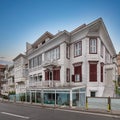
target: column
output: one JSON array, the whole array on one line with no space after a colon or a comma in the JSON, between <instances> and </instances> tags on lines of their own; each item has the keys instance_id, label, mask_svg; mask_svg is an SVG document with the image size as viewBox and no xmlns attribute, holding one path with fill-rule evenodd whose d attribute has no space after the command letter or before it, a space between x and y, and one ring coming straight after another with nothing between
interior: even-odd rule
<instances>
[{"instance_id":1,"label":"column","mask_svg":"<svg viewBox=\"0 0 120 120\"><path fill-rule=\"evenodd\" d=\"M55 91L55 108L56 106L56 89Z\"/></svg>"},{"instance_id":2,"label":"column","mask_svg":"<svg viewBox=\"0 0 120 120\"><path fill-rule=\"evenodd\" d=\"M44 90L42 88L41 93L41 104L44 105Z\"/></svg>"},{"instance_id":3,"label":"column","mask_svg":"<svg viewBox=\"0 0 120 120\"><path fill-rule=\"evenodd\" d=\"M36 94L37 92L35 90L35 104L37 102L36 99Z\"/></svg>"},{"instance_id":4,"label":"column","mask_svg":"<svg viewBox=\"0 0 120 120\"><path fill-rule=\"evenodd\" d=\"M30 103L32 103L32 93L31 95L32 92L30 90Z\"/></svg>"},{"instance_id":5,"label":"column","mask_svg":"<svg viewBox=\"0 0 120 120\"><path fill-rule=\"evenodd\" d=\"M72 107L72 88L70 91L70 107Z\"/></svg>"}]
</instances>

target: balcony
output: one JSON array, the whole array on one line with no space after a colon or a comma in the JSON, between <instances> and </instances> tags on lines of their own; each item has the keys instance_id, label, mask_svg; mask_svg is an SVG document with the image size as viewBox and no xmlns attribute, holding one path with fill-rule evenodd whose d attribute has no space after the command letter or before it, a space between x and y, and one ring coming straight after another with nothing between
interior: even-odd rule
<instances>
[{"instance_id":1,"label":"balcony","mask_svg":"<svg viewBox=\"0 0 120 120\"><path fill-rule=\"evenodd\" d=\"M44 68L52 66L58 66L58 64L57 60L47 60L43 62L42 65Z\"/></svg>"},{"instance_id":2,"label":"balcony","mask_svg":"<svg viewBox=\"0 0 120 120\"><path fill-rule=\"evenodd\" d=\"M42 68L42 66L36 66L38 67L31 68L29 69L29 73L35 71L43 69Z\"/></svg>"},{"instance_id":3,"label":"balcony","mask_svg":"<svg viewBox=\"0 0 120 120\"><path fill-rule=\"evenodd\" d=\"M62 86L61 82L59 81L55 81L47 80L49 81L46 81L42 82L44 81L36 82L32 82L30 83L29 81L29 85L28 83L27 88L37 88L35 89L40 88L53 87L57 87Z\"/></svg>"},{"instance_id":4,"label":"balcony","mask_svg":"<svg viewBox=\"0 0 120 120\"><path fill-rule=\"evenodd\" d=\"M0 72L0 76L5 76L4 72Z\"/></svg>"},{"instance_id":5,"label":"balcony","mask_svg":"<svg viewBox=\"0 0 120 120\"><path fill-rule=\"evenodd\" d=\"M42 87L43 86L43 82L29 82L28 88L29 87Z\"/></svg>"},{"instance_id":6,"label":"balcony","mask_svg":"<svg viewBox=\"0 0 120 120\"><path fill-rule=\"evenodd\" d=\"M13 82L9 83L9 87L14 87L15 85L15 83L11 83Z\"/></svg>"},{"instance_id":7,"label":"balcony","mask_svg":"<svg viewBox=\"0 0 120 120\"><path fill-rule=\"evenodd\" d=\"M15 81L17 83L24 83L26 80L26 78L16 78Z\"/></svg>"}]
</instances>

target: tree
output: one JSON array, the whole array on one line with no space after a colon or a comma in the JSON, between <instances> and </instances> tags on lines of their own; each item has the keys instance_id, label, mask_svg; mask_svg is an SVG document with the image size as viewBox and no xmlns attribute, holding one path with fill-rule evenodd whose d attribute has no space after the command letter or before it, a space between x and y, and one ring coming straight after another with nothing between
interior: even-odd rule
<instances>
[{"instance_id":1,"label":"tree","mask_svg":"<svg viewBox=\"0 0 120 120\"><path fill-rule=\"evenodd\" d=\"M117 81L115 80L114 82L115 86L115 90L116 96L120 96L120 76L118 76L118 80Z\"/></svg>"}]
</instances>

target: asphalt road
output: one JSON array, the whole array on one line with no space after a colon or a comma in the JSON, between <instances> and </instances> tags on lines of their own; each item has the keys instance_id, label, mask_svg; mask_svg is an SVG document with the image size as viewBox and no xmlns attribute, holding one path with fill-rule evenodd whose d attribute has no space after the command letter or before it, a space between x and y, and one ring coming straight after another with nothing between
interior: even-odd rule
<instances>
[{"instance_id":1,"label":"asphalt road","mask_svg":"<svg viewBox=\"0 0 120 120\"><path fill-rule=\"evenodd\" d=\"M120 115L119 117L117 116L106 115L96 114L97 113L90 114L85 112L81 113L83 112L66 111L61 110L57 109L51 109L41 108L38 106L34 106L34 107L30 105L15 104L11 103L1 103L0 101L0 120L81 120L79 119L84 120L97 120L95 119L100 120L120 120Z\"/></svg>"}]
</instances>

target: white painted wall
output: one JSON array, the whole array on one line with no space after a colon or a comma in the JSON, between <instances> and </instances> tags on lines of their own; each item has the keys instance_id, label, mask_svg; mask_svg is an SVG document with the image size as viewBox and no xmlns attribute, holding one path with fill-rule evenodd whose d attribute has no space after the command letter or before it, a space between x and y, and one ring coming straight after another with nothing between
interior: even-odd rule
<instances>
[{"instance_id":1,"label":"white painted wall","mask_svg":"<svg viewBox=\"0 0 120 120\"><path fill-rule=\"evenodd\" d=\"M81 31L75 33L70 36L65 34L60 35L62 36L57 37L52 40L50 40L42 46L39 48L33 51L33 53L28 55L28 59L30 59L40 54L42 54L42 60L45 61L44 56L45 51L47 51L56 46L60 46L60 59L57 61L59 66L61 66L60 73L60 80L59 85L63 85L61 86L68 84L67 82L66 84L66 68L70 68L70 74L71 72L70 79L71 81L71 77L74 73L74 69L73 64L78 62L82 62L82 82L80 83L75 83L71 82L70 84L75 86L80 85L86 85L87 87L87 96L90 96L90 92L92 91L96 91L96 96L100 97L104 95L103 94L105 87L105 79L106 81L105 74L105 70L107 66L106 67L105 58L105 49L108 49L109 53L112 56L114 49L109 47L110 42L109 41L109 37L107 37L105 31L100 27L99 31L93 35L97 35L98 36L97 41L97 54L89 54L89 37L87 36L89 32L89 29L85 29ZM89 82L89 61L98 61L97 68L97 82ZM76 57L74 57L74 43L79 41L82 41L82 56ZM40 66L32 69L29 69L29 76L32 75L42 73L43 77L43 82L45 79L45 75L44 71L45 69ZM100 80L100 64L102 61L105 65L103 72L104 70L103 80L103 84ZM70 59L67 59L66 56L66 42L69 42L70 40ZM101 57L101 41L102 41L104 45L103 49L104 55L103 53L103 57ZM114 70L112 79L114 79L116 74L115 70L115 66L112 66L112 67ZM110 68L110 65L108 65L109 66ZM110 62L112 62L111 60Z\"/></svg>"}]
</instances>

